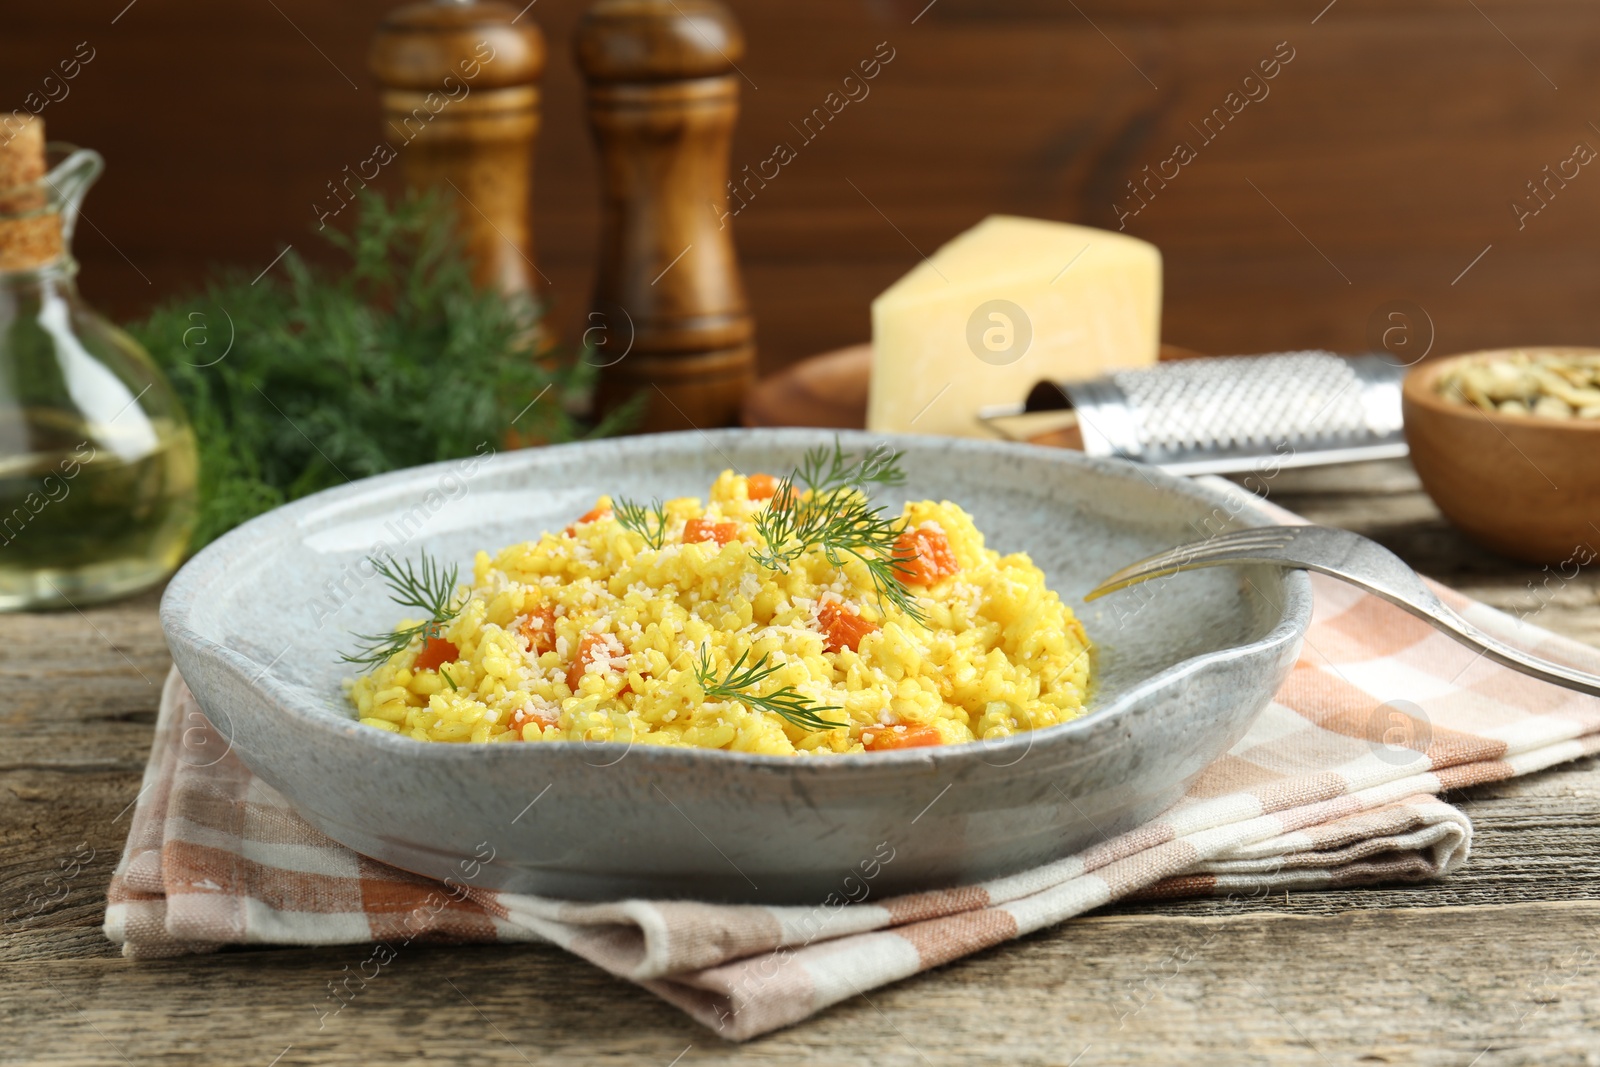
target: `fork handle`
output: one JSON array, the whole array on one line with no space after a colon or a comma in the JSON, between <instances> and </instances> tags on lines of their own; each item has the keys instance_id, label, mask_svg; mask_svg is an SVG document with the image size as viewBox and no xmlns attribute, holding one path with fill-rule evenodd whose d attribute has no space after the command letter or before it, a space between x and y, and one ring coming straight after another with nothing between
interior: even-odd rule
<instances>
[{"instance_id":1,"label":"fork handle","mask_svg":"<svg viewBox=\"0 0 1600 1067\"><path fill-rule=\"evenodd\" d=\"M1380 589L1368 589L1376 595L1429 623L1464 646L1477 649L1487 658L1527 675L1593 696L1600 696L1600 676L1535 656L1484 632L1441 601L1434 600L1437 606L1431 613L1428 608L1386 595Z\"/></svg>"},{"instance_id":2,"label":"fork handle","mask_svg":"<svg viewBox=\"0 0 1600 1067\"><path fill-rule=\"evenodd\" d=\"M1171 549L1121 569L1085 595L1086 602L1150 579L1202 567L1256 564L1320 572L1355 586L1423 620L1460 643L1505 666L1541 680L1593 696L1600 696L1600 676L1535 656L1487 634L1444 603L1406 563L1383 546L1350 531L1312 525L1254 527L1220 534L1203 541Z\"/></svg>"},{"instance_id":3,"label":"fork handle","mask_svg":"<svg viewBox=\"0 0 1600 1067\"><path fill-rule=\"evenodd\" d=\"M1244 552L1207 559L1195 559L1186 563L1183 569L1207 566L1259 563L1309 570L1329 575L1366 591L1426 622L1464 646L1480 651L1485 657L1527 675L1593 696L1600 696L1600 676L1535 656L1487 634L1440 600L1425 586L1418 583L1419 597L1414 599L1384 585L1368 581L1355 571L1327 566L1305 559L1287 561L1280 556Z\"/></svg>"}]
</instances>

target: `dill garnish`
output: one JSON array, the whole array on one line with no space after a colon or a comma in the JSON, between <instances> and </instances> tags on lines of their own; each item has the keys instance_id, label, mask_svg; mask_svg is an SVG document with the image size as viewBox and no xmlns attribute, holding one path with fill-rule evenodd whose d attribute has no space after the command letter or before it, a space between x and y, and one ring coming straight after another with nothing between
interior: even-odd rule
<instances>
[{"instance_id":1,"label":"dill garnish","mask_svg":"<svg viewBox=\"0 0 1600 1067\"><path fill-rule=\"evenodd\" d=\"M803 484L815 494L830 489L874 483L890 486L905 482L905 473L898 465L902 452L889 449L887 444L881 442L856 462L844 450L836 436L831 454L825 445L807 452L801 464L790 479Z\"/></svg>"},{"instance_id":2,"label":"dill garnish","mask_svg":"<svg viewBox=\"0 0 1600 1067\"><path fill-rule=\"evenodd\" d=\"M362 644L354 655L341 653L341 660L376 667L407 647L420 636L425 640L437 636L442 627L460 612L450 605L457 585L458 571L454 565L447 571L424 552L418 566L371 557L369 561L389 586L391 599L400 606L416 608L426 615L426 621L381 634L354 634Z\"/></svg>"},{"instance_id":3,"label":"dill garnish","mask_svg":"<svg viewBox=\"0 0 1600 1067\"><path fill-rule=\"evenodd\" d=\"M649 547L658 550L664 547L668 518L662 502L657 497L647 506L625 499L614 500L613 509L616 520L623 528L639 535Z\"/></svg>"},{"instance_id":4,"label":"dill garnish","mask_svg":"<svg viewBox=\"0 0 1600 1067\"><path fill-rule=\"evenodd\" d=\"M745 666L749 653L747 649L720 680L716 677L707 649L702 647L695 668L696 679L708 700L736 700L754 708L775 713L800 728L813 731L835 729L846 724L830 721L822 716L822 712L841 710L838 706L816 704L792 686L787 685L769 694L762 695L748 692L780 668L776 665L768 665L769 656L765 653L753 665Z\"/></svg>"},{"instance_id":5,"label":"dill garnish","mask_svg":"<svg viewBox=\"0 0 1600 1067\"><path fill-rule=\"evenodd\" d=\"M898 464L898 451L884 456L876 451L855 462L843 452L836 438L831 457L826 446L808 452L802 465L780 482L770 504L755 516L754 523L766 546L753 554L757 562L769 569L783 572L809 548L820 549L830 565L842 568L846 557L858 559L866 568L880 603L887 601L920 625L926 625L926 617L900 579L912 557L896 554L896 544L903 530L899 519L886 516L884 507L872 505L860 488L867 482L889 485L902 484L905 476ZM800 500L795 485L804 484L811 490Z\"/></svg>"}]
</instances>

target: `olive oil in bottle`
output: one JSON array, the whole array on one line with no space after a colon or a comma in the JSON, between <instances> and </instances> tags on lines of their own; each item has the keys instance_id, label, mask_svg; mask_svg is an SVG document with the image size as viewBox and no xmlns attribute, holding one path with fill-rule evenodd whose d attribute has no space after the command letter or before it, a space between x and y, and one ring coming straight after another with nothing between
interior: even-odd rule
<instances>
[{"instance_id":1,"label":"olive oil in bottle","mask_svg":"<svg viewBox=\"0 0 1600 1067\"><path fill-rule=\"evenodd\" d=\"M197 468L190 430L169 420L150 421L137 433L123 433L57 412L29 414L30 450L0 456L0 610L58 603L88 603L140 589L160 580L181 561L193 523ZM0 441L10 436L0 428Z\"/></svg>"}]
</instances>

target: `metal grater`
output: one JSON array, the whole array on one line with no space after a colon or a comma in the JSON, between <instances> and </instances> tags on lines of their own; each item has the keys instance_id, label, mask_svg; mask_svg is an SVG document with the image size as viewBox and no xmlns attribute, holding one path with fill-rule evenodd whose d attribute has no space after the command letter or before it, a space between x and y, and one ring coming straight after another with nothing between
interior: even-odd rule
<instances>
[{"instance_id":1,"label":"metal grater","mask_svg":"<svg viewBox=\"0 0 1600 1067\"><path fill-rule=\"evenodd\" d=\"M1406 370L1377 356L1343 358L1322 350L1268 355L1193 359L1116 372L1095 380L1037 384L1024 404L986 408L978 414L987 423L1004 416L1069 409L1076 415L1085 454L1140 460L1179 474L1232 473L1275 467L1305 466L1406 456L1402 425L1400 384Z\"/></svg>"}]
</instances>

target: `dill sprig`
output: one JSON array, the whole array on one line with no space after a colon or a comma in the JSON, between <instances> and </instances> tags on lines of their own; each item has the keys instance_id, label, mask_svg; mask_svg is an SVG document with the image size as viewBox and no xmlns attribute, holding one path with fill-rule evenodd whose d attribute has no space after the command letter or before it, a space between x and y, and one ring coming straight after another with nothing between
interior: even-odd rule
<instances>
[{"instance_id":1,"label":"dill sprig","mask_svg":"<svg viewBox=\"0 0 1600 1067\"><path fill-rule=\"evenodd\" d=\"M355 654L340 653L342 661L370 666L378 666L406 648L418 637L426 639L436 636L445 624L456 616L460 609L451 605L457 585L458 571L453 564L447 571L424 552L418 565L370 557L369 561L389 586L390 599L402 607L415 608L427 617L423 622L381 634L354 634L361 646Z\"/></svg>"},{"instance_id":2,"label":"dill sprig","mask_svg":"<svg viewBox=\"0 0 1600 1067\"><path fill-rule=\"evenodd\" d=\"M628 499L616 499L613 504L613 513L620 526L639 535L649 547L659 550L664 546L668 521L666 510L660 499L656 498L647 506Z\"/></svg>"},{"instance_id":3,"label":"dill sprig","mask_svg":"<svg viewBox=\"0 0 1600 1067\"><path fill-rule=\"evenodd\" d=\"M902 484L905 480L904 470L898 464L904 452L890 449L886 443L880 443L858 460L845 452L836 435L831 451L824 445L808 451L790 480L803 484L815 494L831 489L873 483L889 486Z\"/></svg>"},{"instance_id":4,"label":"dill sprig","mask_svg":"<svg viewBox=\"0 0 1600 1067\"><path fill-rule=\"evenodd\" d=\"M896 553L896 543L903 530L899 519L886 516L884 507L872 505L860 488L865 481L894 485L904 481L904 474L898 465L899 452L876 460L870 455L858 462L849 461L836 440L831 458L825 446L808 453L802 465L780 483L769 505L755 516L754 523L766 546L753 554L757 562L771 570L784 571L808 549L819 548L831 566L842 567L847 557L857 559L866 567L880 605L887 601L919 625L926 625L926 616L900 578L912 558ZM797 501L796 483L809 486L810 493Z\"/></svg>"},{"instance_id":5,"label":"dill sprig","mask_svg":"<svg viewBox=\"0 0 1600 1067\"><path fill-rule=\"evenodd\" d=\"M814 731L835 729L845 724L828 720L821 715L825 711L843 710L837 706L816 704L793 686L787 685L767 695L748 692L781 668L777 665L768 665L769 655L764 654L753 664L746 666L749 653L748 648L721 678L717 677L710 661L708 649L702 647L695 668L696 679L708 700L736 700L755 708L774 713L800 728Z\"/></svg>"}]
</instances>

